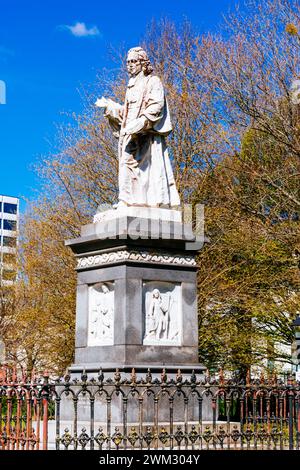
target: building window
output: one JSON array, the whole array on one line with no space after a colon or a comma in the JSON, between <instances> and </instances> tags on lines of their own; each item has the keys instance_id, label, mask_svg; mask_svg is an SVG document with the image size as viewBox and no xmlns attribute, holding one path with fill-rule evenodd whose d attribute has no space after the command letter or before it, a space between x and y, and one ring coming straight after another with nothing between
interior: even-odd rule
<instances>
[{"instance_id":1,"label":"building window","mask_svg":"<svg viewBox=\"0 0 300 470\"><path fill-rule=\"evenodd\" d=\"M16 238L8 237L9 236L4 236L3 239L3 246L8 247L16 247Z\"/></svg>"},{"instance_id":2,"label":"building window","mask_svg":"<svg viewBox=\"0 0 300 470\"><path fill-rule=\"evenodd\" d=\"M3 253L3 264L14 265L16 262L16 254L10 253Z\"/></svg>"},{"instance_id":3,"label":"building window","mask_svg":"<svg viewBox=\"0 0 300 470\"><path fill-rule=\"evenodd\" d=\"M4 211L2 212L12 214L17 214L17 205L15 204L9 203L5 203L4 201Z\"/></svg>"},{"instance_id":4,"label":"building window","mask_svg":"<svg viewBox=\"0 0 300 470\"><path fill-rule=\"evenodd\" d=\"M14 281L16 280L16 271L3 270L2 278L3 280Z\"/></svg>"},{"instance_id":5,"label":"building window","mask_svg":"<svg viewBox=\"0 0 300 470\"><path fill-rule=\"evenodd\" d=\"M16 231L17 227L17 222L13 220L8 220L4 219L3 222L3 229L6 230Z\"/></svg>"}]
</instances>

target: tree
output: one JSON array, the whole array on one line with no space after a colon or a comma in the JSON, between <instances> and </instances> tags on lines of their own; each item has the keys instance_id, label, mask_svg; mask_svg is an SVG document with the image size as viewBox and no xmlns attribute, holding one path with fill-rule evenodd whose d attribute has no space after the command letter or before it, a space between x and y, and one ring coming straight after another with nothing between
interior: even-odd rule
<instances>
[{"instance_id":1,"label":"tree","mask_svg":"<svg viewBox=\"0 0 300 470\"><path fill-rule=\"evenodd\" d=\"M75 316L75 292L76 286L75 261L72 255L64 246L64 239L68 237L74 225L74 216L73 212L68 224L68 210L62 206L58 208L58 202L51 208L45 204L40 203L34 211L27 215L20 240L20 276L14 287L14 303L10 311L10 324L6 331L5 340L7 347L7 359L18 363L27 370L27 375L31 375L34 369L41 371L48 369L56 373L62 373L73 360L74 348ZM60 224L62 216L64 220L64 225Z\"/></svg>"},{"instance_id":2,"label":"tree","mask_svg":"<svg viewBox=\"0 0 300 470\"><path fill-rule=\"evenodd\" d=\"M290 345L293 338L291 323L297 312L299 303L299 269L293 253L300 240L298 213L289 206L288 213L285 199L278 196L271 186L262 184L259 171L265 156L271 177L278 171L278 162L282 165L282 159L276 160L274 153L271 166L268 144L261 153L260 167L255 160L258 154L258 147L264 147L257 137L248 137L243 144L242 158L230 158L221 162L207 180L206 194L202 193L208 200L206 211L206 230L211 242L199 255L199 267L200 349L201 357L213 366L220 365L244 370L255 364L261 364L263 359L271 359L270 350L274 359L288 361L289 357L280 350L274 351L274 346L279 343ZM253 168L253 173L245 172L245 165L249 170L249 159ZM287 174L287 168L281 168L282 173Z\"/></svg>"},{"instance_id":3,"label":"tree","mask_svg":"<svg viewBox=\"0 0 300 470\"><path fill-rule=\"evenodd\" d=\"M296 3L278 0L269 0L265 2L249 2L250 9L244 17L238 12L227 20L227 38L217 37L208 37L204 39L206 46L205 61L201 54L196 75L190 79L197 84L211 80L216 112L223 116L219 120L224 142L227 146L227 155L220 161L194 194L195 200L206 203L207 232L212 242L200 255L199 263L208 266L211 271L200 274L199 290L200 294L200 349L204 360L208 353L211 363L223 364L244 369L271 356L288 360L288 356L272 347L278 343L290 344L293 336L291 322L296 313L299 302L299 272L293 255L299 244L299 110L292 102L289 88L299 69L299 36L288 34L289 24L299 24L299 7ZM216 340L216 323L218 327L218 340Z\"/></svg>"}]
</instances>

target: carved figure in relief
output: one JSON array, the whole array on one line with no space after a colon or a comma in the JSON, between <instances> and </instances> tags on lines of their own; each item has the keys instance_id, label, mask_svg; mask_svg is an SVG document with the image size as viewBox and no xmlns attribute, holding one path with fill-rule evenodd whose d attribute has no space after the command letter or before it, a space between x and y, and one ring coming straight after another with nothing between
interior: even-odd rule
<instances>
[{"instance_id":1,"label":"carved figure in relief","mask_svg":"<svg viewBox=\"0 0 300 470\"><path fill-rule=\"evenodd\" d=\"M152 299L149 310L148 314L149 318L149 335L155 335L156 340L163 339L168 339L169 332L170 312L170 304L171 298L169 295L169 301L167 307L163 305L163 301L159 290L154 288L152 295Z\"/></svg>"},{"instance_id":2,"label":"carved figure in relief","mask_svg":"<svg viewBox=\"0 0 300 470\"><path fill-rule=\"evenodd\" d=\"M101 286L101 290L97 297L96 304L92 312L91 327L91 334L94 338L101 339L112 339L112 335L113 325L112 326L113 318L113 301L111 293L107 285L103 284Z\"/></svg>"}]
</instances>

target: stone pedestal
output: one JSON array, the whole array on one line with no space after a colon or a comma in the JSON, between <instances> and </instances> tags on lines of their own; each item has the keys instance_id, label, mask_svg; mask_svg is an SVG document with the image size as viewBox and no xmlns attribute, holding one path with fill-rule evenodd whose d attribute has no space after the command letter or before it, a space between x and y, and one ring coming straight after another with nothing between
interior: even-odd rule
<instances>
[{"instance_id":1,"label":"stone pedestal","mask_svg":"<svg viewBox=\"0 0 300 470\"><path fill-rule=\"evenodd\" d=\"M78 435L88 429L91 437L93 426L110 436L121 428L123 433L131 433L130 429L138 429L141 436L150 430L154 433L185 429L187 434L205 420L211 420L211 397L201 396L201 390L196 390L195 373L198 381L206 367L198 363L198 337L196 264L195 257L203 242L197 241L189 224L182 223L180 211L129 207L100 213L94 217L94 223L82 227L81 237L65 242L73 251L77 259L77 296L75 362L70 368L70 385L61 386L61 398L60 417L57 426L61 439L66 431ZM100 367L106 381L103 387L97 378ZM150 368L153 381L148 383L146 377ZM136 379L137 388L132 384L133 375ZM120 376L119 382L115 382L116 375Z\"/></svg>"},{"instance_id":2,"label":"stone pedestal","mask_svg":"<svg viewBox=\"0 0 300 470\"><path fill-rule=\"evenodd\" d=\"M163 367L195 369L199 371L205 368L198 363L198 329L197 312L196 265L195 256L201 245L201 241L196 242L191 226L181 223L181 213L175 210L139 208L131 207L107 211L96 215L94 223L82 227L81 237L65 242L71 248L77 258L78 285L77 292L75 362L69 371L75 374L85 369L89 373L97 372L101 366L104 370Z\"/></svg>"}]
</instances>

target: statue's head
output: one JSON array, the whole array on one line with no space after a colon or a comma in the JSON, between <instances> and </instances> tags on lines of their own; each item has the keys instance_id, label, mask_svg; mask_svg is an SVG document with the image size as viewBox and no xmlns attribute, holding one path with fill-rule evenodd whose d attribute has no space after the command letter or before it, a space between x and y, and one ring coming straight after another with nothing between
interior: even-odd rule
<instances>
[{"instance_id":1,"label":"statue's head","mask_svg":"<svg viewBox=\"0 0 300 470\"><path fill-rule=\"evenodd\" d=\"M102 284L101 287L103 293L108 293L109 291L109 289L106 284Z\"/></svg>"},{"instance_id":2,"label":"statue's head","mask_svg":"<svg viewBox=\"0 0 300 470\"><path fill-rule=\"evenodd\" d=\"M143 70L145 75L149 75L153 70L149 59L147 54L143 48L139 47L135 47L128 50L127 61L127 68L128 72L131 76L135 76Z\"/></svg>"},{"instance_id":3,"label":"statue's head","mask_svg":"<svg viewBox=\"0 0 300 470\"><path fill-rule=\"evenodd\" d=\"M158 299L159 297L160 299L160 293L158 289L154 289L153 292L153 297Z\"/></svg>"}]
</instances>

